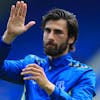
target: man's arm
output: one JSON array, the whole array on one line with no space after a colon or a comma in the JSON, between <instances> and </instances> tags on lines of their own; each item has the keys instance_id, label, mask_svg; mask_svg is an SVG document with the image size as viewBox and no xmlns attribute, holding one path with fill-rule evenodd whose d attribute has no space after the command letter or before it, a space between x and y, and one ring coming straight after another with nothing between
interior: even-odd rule
<instances>
[{"instance_id":1,"label":"man's arm","mask_svg":"<svg viewBox=\"0 0 100 100\"><path fill-rule=\"evenodd\" d=\"M58 88L59 87L55 87L55 89L51 95L50 96L52 100L92 100L93 98L96 94L95 92L97 91L95 91L96 87L96 76L93 70L91 69L88 70L83 73L83 74L77 82L77 84L71 89L70 93L67 93L67 92L63 90Z\"/></svg>"},{"instance_id":2,"label":"man's arm","mask_svg":"<svg viewBox=\"0 0 100 100\"><path fill-rule=\"evenodd\" d=\"M11 44L14 39L19 35L20 35L26 31L32 26L36 23L34 21L30 21L27 25L23 25L25 24L25 20L27 9L27 5L28 4L24 3L24 1L17 1L16 5L12 5L10 15L8 22L6 31L5 31L3 36L2 37L0 41L0 78L10 81L15 82L19 82L19 80L21 80L20 72L21 72L23 65L22 66L23 60L15 61L5 60L9 53L11 48Z\"/></svg>"},{"instance_id":3,"label":"man's arm","mask_svg":"<svg viewBox=\"0 0 100 100\"><path fill-rule=\"evenodd\" d=\"M8 21L7 28L2 37L0 40L0 62L1 64L8 55L11 47L11 45L12 41L19 35L20 35L26 31L35 24L35 21L30 21L27 25L23 25L25 24L25 19L27 11L27 5L28 4L24 3L24 1L17 1L16 5L12 5L9 19Z\"/></svg>"}]
</instances>

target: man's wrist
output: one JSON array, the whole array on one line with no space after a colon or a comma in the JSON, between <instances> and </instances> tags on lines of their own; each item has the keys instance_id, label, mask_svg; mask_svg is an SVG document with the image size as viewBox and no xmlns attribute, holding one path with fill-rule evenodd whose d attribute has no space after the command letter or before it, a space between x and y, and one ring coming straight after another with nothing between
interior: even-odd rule
<instances>
[{"instance_id":1,"label":"man's wrist","mask_svg":"<svg viewBox=\"0 0 100 100\"><path fill-rule=\"evenodd\" d=\"M6 30L4 34L2 37L2 41L6 43L7 44L11 44L13 41L17 36L6 33L8 32Z\"/></svg>"},{"instance_id":2,"label":"man's wrist","mask_svg":"<svg viewBox=\"0 0 100 100\"><path fill-rule=\"evenodd\" d=\"M49 94L47 95L51 95L53 92L55 88L55 85L53 83L49 82L49 84L45 86L44 90Z\"/></svg>"}]
</instances>

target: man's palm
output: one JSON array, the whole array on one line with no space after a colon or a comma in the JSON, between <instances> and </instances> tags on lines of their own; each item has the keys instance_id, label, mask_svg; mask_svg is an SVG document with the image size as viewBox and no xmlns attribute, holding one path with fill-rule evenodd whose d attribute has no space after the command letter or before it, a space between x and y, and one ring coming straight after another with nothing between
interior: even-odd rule
<instances>
[{"instance_id":1,"label":"man's palm","mask_svg":"<svg viewBox=\"0 0 100 100\"><path fill-rule=\"evenodd\" d=\"M34 21L30 21L26 26L25 23L25 19L27 10L27 6L23 1L19 2L19 0L16 4L16 8L14 5L11 7L11 11L9 20L7 25L7 29L8 33L10 33L14 35L19 35L26 31L32 26L36 23Z\"/></svg>"}]
</instances>

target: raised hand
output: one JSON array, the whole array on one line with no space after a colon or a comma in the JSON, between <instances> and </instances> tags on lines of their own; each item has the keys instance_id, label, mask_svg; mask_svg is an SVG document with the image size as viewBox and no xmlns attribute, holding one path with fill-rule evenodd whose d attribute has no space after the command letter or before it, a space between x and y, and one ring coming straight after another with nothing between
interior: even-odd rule
<instances>
[{"instance_id":1,"label":"raised hand","mask_svg":"<svg viewBox=\"0 0 100 100\"><path fill-rule=\"evenodd\" d=\"M17 1L16 5L12 5L10 15L7 26L7 31L6 29L5 33L3 37L4 41L9 43L12 42L13 39L17 36L25 32L26 31L35 24L35 21L30 21L26 26L25 24L25 20L27 9L27 5L28 4L24 3L24 1Z\"/></svg>"}]
</instances>

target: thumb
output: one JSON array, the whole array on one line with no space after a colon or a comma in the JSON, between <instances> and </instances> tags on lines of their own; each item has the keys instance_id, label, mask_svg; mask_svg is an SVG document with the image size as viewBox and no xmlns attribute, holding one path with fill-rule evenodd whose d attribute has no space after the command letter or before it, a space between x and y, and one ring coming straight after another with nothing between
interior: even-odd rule
<instances>
[{"instance_id":1,"label":"thumb","mask_svg":"<svg viewBox=\"0 0 100 100\"><path fill-rule=\"evenodd\" d=\"M31 21L26 25L25 26L25 31L26 31L33 26L36 22L35 21Z\"/></svg>"}]
</instances>

